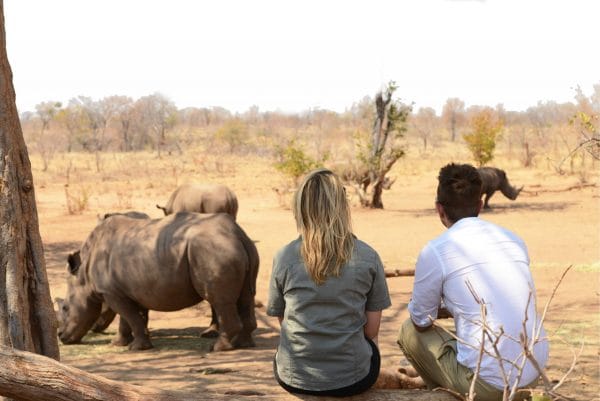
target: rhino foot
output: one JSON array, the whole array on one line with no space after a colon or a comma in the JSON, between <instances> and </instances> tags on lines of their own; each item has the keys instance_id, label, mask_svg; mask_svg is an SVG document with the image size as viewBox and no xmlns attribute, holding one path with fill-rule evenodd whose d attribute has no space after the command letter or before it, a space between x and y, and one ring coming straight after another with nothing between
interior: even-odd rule
<instances>
[{"instance_id":1,"label":"rhino foot","mask_svg":"<svg viewBox=\"0 0 600 401\"><path fill-rule=\"evenodd\" d=\"M245 334L241 334L234 339L233 343L236 348L251 348L256 346L256 345L254 341L251 336L252 335Z\"/></svg>"},{"instance_id":2,"label":"rhino foot","mask_svg":"<svg viewBox=\"0 0 600 401\"><path fill-rule=\"evenodd\" d=\"M126 336L118 335L112 339L111 344L117 346L126 346L133 342L134 339L133 336Z\"/></svg>"},{"instance_id":3,"label":"rhino foot","mask_svg":"<svg viewBox=\"0 0 600 401\"><path fill-rule=\"evenodd\" d=\"M217 329L216 325L211 325L200 334L201 337L206 338L215 338L219 336L219 333Z\"/></svg>"},{"instance_id":4,"label":"rhino foot","mask_svg":"<svg viewBox=\"0 0 600 401\"><path fill-rule=\"evenodd\" d=\"M233 350L234 348L230 341L221 336L212 347L213 352L214 351L224 351Z\"/></svg>"},{"instance_id":5,"label":"rhino foot","mask_svg":"<svg viewBox=\"0 0 600 401\"><path fill-rule=\"evenodd\" d=\"M129 350L145 350L153 348L153 346L149 339L145 338L140 340L135 339L130 345L129 343Z\"/></svg>"}]
</instances>

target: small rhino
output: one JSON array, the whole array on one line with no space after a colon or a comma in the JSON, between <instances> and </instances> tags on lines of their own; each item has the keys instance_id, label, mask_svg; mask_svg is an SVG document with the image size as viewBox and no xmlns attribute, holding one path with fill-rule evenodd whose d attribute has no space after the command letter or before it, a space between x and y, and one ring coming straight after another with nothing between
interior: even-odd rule
<instances>
[{"instance_id":1,"label":"small rhino","mask_svg":"<svg viewBox=\"0 0 600 401\"><path fill-rule=\"evenodd\" d=\"M218 184L183 184L176 189L172 194L164 207L157 204L156 207L164 211L165 216L179 212L216 213L226 213L230 215L236 220L238 209L238 201L236 196L231 189L224 185Z\"/></svg>"},{"instance_id":2,"label":"small rhino","mask_svg":"<svg viewBox=\"0 0 600 401\"><path fill-rule=\"evenodd\" d=\"M485 195L483 209L490 209L489 200L494 193L498 190L500 190L502 194L511 200L515 200L523 188L523 186L517 189L516 187L511 186L504 170L493 167L480 167L478 169L482 182L481 196Z\"/></svg>"}]
</instances>

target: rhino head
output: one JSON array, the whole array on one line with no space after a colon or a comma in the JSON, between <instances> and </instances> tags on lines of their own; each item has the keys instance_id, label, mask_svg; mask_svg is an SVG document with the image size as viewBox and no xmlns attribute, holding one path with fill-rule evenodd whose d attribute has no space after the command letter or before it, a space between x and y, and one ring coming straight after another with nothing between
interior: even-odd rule
<instances>
[{"instance_id":1,"label":"rhino head","mask_svg":"<svg viewBox=\"0 0 600 401\"><path fill-rule=\"evenodd\" d=\"M70 274L67 280L67 293L64 300L57 299L58 307L58 322L59 324L58 335L62 343L67 344L79 343L83 337L93 325L100 315L101 309L101 303L93 294L82 273L80 272L81 260L80 252L78 251L68 256L68 269Z\"/></svg>"}]
</instances>

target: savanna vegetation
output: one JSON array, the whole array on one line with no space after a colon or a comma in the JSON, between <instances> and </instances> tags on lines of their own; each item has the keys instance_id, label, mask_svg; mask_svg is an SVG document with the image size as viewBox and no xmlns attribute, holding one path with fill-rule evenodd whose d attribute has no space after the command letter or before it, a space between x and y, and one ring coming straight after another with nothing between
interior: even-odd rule
<instances>
[{"instance_id":1,"label":"savanna vegetation","mask_svg":"<svg viewBox=\"0 0 600 401\"><path fill-rule=\"evenodd\" d=\"M363 206L382 207L381 190L393 185L393 178L386 176L395 162L409 152L423 159L434 158L441 149L453 147L456 158L478 165L491 165L499 157L515 166L545 170L549 173L576 175L582 184L588 182L599 157L600 82L589 95L579 88L574 92L573 102L540 102L524 111L508 111L500 104L493 108L481 106L467 106L458 98L448 99L439 115L430 107L414 109L409 100L401 99L401 89L390 83L383 91L355 102L342 113L317 108L294 114L261 110L254 106L243 113L233 113L221 107L177 109L173 101L158 92L135 100L126 96L111 96L100 99L78 96L63 104L54 100L42 101L31 111L22 111L20 117L23 131L30 153L41 160L42 171L55 170L64 176L68 211L76 212L86 206L90 188L81 188L75 198L68 186L81 167L76 163L82 156L92 171L101 176L108 174L107 160L142 153L151 158L169 160L171 171L167 174L175 179L185 169L184 160L192 161L196 168L224 170L226 162L224 158L253 156L269 162L285 179L273 184L280 193L288 191L305 171L318 166L327 166L341 174L354 186ZM379 199L368 198L378 191Z\"/></svg>"}]
</instances>

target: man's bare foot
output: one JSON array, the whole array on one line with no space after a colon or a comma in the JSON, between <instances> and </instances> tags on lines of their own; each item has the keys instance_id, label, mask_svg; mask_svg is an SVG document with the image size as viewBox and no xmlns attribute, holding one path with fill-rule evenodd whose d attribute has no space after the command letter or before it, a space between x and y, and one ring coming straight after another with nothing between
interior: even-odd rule
<instances>
[{"instance_id":1,"label":"man's bare foot","mask_svg":"<svg viewBox=\"0 0 600 401\"><path fill-rule=\"evenodd\" d=\"M407 367L402 367L398 369L398 372L406 375L410 377L419 377L419 375L417 371L411 366L405 366Z\"/></svg>"},{"instance_id":2,"label":"man's bare foot","mask_svg":"<svg viewBox=\"0 0 600 401\"><path fill-rule=\"evenodd\" d=\"M389 369L381 369L377 380L373 387L377 389L418 389L425 388L425 384L420 377L411 377L404 373L399 372L400 368L396 371Z\"/></svg>"}]
</instances>

